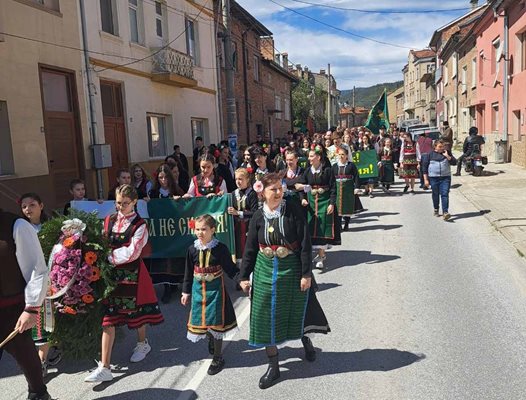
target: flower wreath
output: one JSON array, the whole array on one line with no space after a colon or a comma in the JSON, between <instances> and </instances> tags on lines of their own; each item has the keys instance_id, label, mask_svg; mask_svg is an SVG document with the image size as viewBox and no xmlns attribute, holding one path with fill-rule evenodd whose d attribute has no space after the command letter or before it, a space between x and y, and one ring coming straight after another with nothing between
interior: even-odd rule
<instances>
[{"instance_id":1,"label":"flower wreath","mask_svg":"<svg viewBox=\"0 0 526 400\"><path fill-rule=\"evenodd\" d=\"M312 144L310 149L316 153L316 154L321 155L323 152L323 148L318 144Z\"/></svg>"}]
</instances>

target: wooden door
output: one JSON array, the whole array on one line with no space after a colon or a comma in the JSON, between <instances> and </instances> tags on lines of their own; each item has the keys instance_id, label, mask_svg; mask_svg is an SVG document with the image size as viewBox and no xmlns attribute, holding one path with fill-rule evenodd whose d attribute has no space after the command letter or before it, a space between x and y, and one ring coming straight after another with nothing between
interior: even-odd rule
<instances>
[{"instance_id":1,"label":"wooden door","mask_svg":"<svg viewBox=\"0 0 526 400\"><path fill-rule=\"evenodd\" d=\"M122 102L122 89L120 83L108 81L100 81L102 103L105 140L111 147L112 163L112 167L108 169L108 176L111 188L115 182L117 169L129 167L128 156L128 150L126 136L125 123Z\"/></svg>"},{"instance_id":2,"label":"wooden door","mask_svg":"<svg viewBox=\"0 0 526 400\"><path fill-rule=\"evenodd\" d=\"M49 173L55 196L55 204L49 206L53 208L62 206L70 199L69 184L71 180L84 177L84 172L82 168L82 141L80 133L77 102L77 97L74 74L41 66L40 71L42 100L43 106L44 126L49 167Z\"/></svg>"}]
</instances>

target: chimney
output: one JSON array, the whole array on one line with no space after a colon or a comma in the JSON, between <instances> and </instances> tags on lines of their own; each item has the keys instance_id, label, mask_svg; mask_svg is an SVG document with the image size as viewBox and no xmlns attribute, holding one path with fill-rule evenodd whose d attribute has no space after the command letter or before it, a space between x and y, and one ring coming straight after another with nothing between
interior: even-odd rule
<instances>
[{"instance_id":1,"label":"chimney","mask_svg":"<svg viewBox=\"0 0 526 400\"><path fill-rule=\"evenodd\" d=\"M260 42L260 50L263 58L267 60L271 61L275 60L275 56L274 41L271 35L266 37L261 37Z\"/></svg>"},{"instance_id":2,"label":"chimney","mask_svg":"<svg viewBox=\"0 0 526 400\"><path fill-rule=\"evenodd\" d=\"M305 72L309 72L308 66L305 66L304 69Z\"/></svg>"},{"instance_id":3,"label":"chimney","mask_svg":"<svg viewBox=\"0 0 526 400\"><path fill-rule=\"evenodd\" d=\"M281 65L280 63L281 59L281 57L279 53L278 53L274 55L274 60L276 64Z\"/></svg>"},{"instance_id":4,"label":"chimney","mask_svg":"<svg viewBox=\"0 0 526 400\"><path fill-rule=\"evenodd\" d=\"M289 64L288 61L288 53L282 53L282 58L283 68L287 69L287 71L289 67L288 64Z\"/></svg>"},{"instance_id":5,"label":"chimney","mask_svg":"<svg viewBox=\"0 0 526 400\"><path fill-rule=\"evenodd\" d=\"M326 73L325 69L320 69L319 75L320 74L321 75L325 75Z\"/></svg>"},{"instance_id":6,"label":"chimney","mask_svg":"<svg viewBox=\"0 0 526 400\"><path fill-rule=\"evenodd\" d=\"M470 0L471 8L473 10L477 8L478 6L478 0Z\"/></svg>"}]
</instances>

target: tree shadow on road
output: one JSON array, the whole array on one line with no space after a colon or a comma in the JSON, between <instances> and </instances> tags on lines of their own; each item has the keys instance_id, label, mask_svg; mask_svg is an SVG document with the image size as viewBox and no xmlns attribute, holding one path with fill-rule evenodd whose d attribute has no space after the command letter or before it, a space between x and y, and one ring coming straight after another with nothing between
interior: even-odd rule
<instances>
[{"instance_id":1,"label":"tree shadow on road","mask_svg":"<svg viewBox=\"0 0 526 400\"><path fill-rule=\"evenodd\" d=\"M396 255L385 255L372 253L371 251L350 251L338 250L340 251L328 252L326 254L327 258L324 263L325 269L319 271L322 273L328 272L334 270L345 267L355 266L361 264L377 264L400 259L400 256Z\"/></svg>"},{"instance_id":2,"label":"tree shadow on road","mask_svg":"<svg viewBox=\"0 0 526 400\"><path fill-rule=\"evenodd\" d=\"M374 230L385 230L385 231L389 230L398 229L402 227L403 226L398 224L396 225L375 225L359 227L350 227L347 232L358 232Z\"/></svg>"},{"instance_id":3,"label":"tree shadow on road","mask_svg":"<svg viewBox=\"0 0 526 400\"><path fill-rule=\"evenodd\" d=\"M196 393L192 390L186 391L181 391L172 389L154 388L147 388L145 389L135 390L107 396L94 398L94 399L99 400L123 400L140 399L144 400L171 399L175 399L182 395L186 395L188 399L197 399L198 397Z\"/></svg>"}]
</instances>

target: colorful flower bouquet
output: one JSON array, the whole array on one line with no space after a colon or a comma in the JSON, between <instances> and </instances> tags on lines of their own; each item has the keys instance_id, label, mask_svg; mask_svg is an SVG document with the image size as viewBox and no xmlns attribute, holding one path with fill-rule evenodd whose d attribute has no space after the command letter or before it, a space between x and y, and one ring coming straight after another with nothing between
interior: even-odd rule
<instances>
[{"instance_id":1,"label":"colorful flower bouquet","mask_svg":"<svg viewBox=\"0 0 526 400\"><path fill-rule=\"evenodd\" d=\"M60 344L65 354L77 359L95 356L98 352L103 312L103 301L115 287L114 269L107 260L110 250L107 240L103 234L103 222L95 215L71 209L69 217L59 217L46 222L43 226L39 236L44 253L50 269L50 280L51 296L56 310L54 331L51 335L51 341Z\"/></svg>"}]
</instances>

